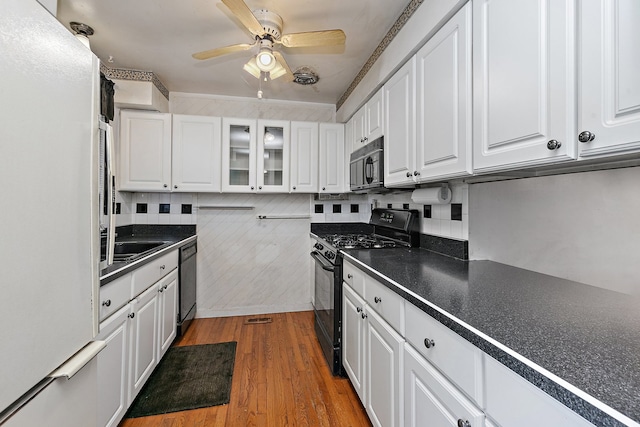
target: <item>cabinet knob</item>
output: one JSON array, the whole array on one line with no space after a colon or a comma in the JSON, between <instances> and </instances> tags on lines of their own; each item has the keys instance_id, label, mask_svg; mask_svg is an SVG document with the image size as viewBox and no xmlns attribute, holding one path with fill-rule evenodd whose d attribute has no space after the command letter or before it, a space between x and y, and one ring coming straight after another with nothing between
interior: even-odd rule
<instances>
[{"instance_id":1,"label":"cabinet knob","mask_svg":"<svg viewBox=\"0 0 640 427\"><path fill-rule=\"evenodd\" d=\"M350 279L354 278L353 277L353 275L351 274L347 274L347 277Z\"/></svg>"},{"instance_id":2,"label":"cabinet knob","mask_svg":"<svg viewBox=\"0 0 640 427\"><path fill-rule=\"evenodd\" d=\"M296 186L293 186L293 190L296 190Z\"/></svg>"},{"instance_id":3,"label":"cabinet knob","mask_svg":"<svg viewBox=\"0 0 640 427\"><path fill-rule=\"evenodd\" d=\"M410 178L412 176L411 172L407 172L406 175L406 177Z\"/></svg>"},{"instance_id":4,"label":"cabinet knob","mask_svg":"<svg viewBox=\"0 0 640 427\"><path fill-rule=\"evenodd\" d=\"M254 190L254 186L249 187L252 189L250 190Z\"/></svg>"},{"instance_id":5,"label":"cabinet knob","mask_svg":"<svg viewBox=\"0 0 640 427\"><path fill-rule=\"evenodd\" d=\"M377 303L379 303L383 300L379 297L375 296L374 298L374 302Z\"/></svg>"},{"instance_id":6,"label":"cabinet knob","mask_svg":"<svg viewBox=\"0 0 640 427\"><path fill-rule=\"evenodd\" d=\"M164 290L163 286L162 288L161 286L158 291L160 293L162 293Z\"/></svg>"},{"instance_id":7,"label":"cabinet knob","mask_svg":"<svg viewBox=\"0 0 640 427\"><path fill-rule=\"evenodd\" d=\"M420 174L420 172L418 171L414 171L413 175L415 176L419 176Z\"/></svg>"},{"instance_id":8,"label":"cabinet knob","mask_svg":"<svg viewBox=\"0 0 640 427\"><path fill-rule=\"evenodd\" d=\"M177 189L179 187L176 185L174 185L174 189Z\"/></svg>"},{"instance_id":9,"label":"cabinet knob","mask_svg":"<svg viewBox=\"0 0 640 427\"><path fill-rule=\"evenodd\" d=\"M435 343L433 339L425 338L424 340L424 344L426 348L430 348L435 346Z\"/></svg>"},{"instance_id":10,"label":"cabinet knob","mask_svg":"<svg viewBox=\"0 0 640 427\"><path fill-rule=\"evenodd\" d=\"M135 313L131 313L127 316L132 319L135 317Z\"/></svg>"},{"instance_id":11,"label":"cabinet knob","mask_svg":"<svg viewBox=\"0 0 640 427\"><path fill-rule=\"evenodd\" d=\"M262 186L259 186L258 189L261 190L262 190Z\"/></svg>"},{"instance_id":12,"label":"cabinet knob","mask_svg":"<svg viewBox=\"0 0 640 427\"><path fill-rule=\"evenodd\" d=\"M322 189L324 192L326 188L324 187L322 187Z\"/></svg>"},{"instance_id":13,"label":"cabinet knob","mask_svg":"<svg viewBox=\"0 0 640 427\"><path fill-rule=\"evenodd\" d=\"M578 140L582 143L586 143L594 140L595 138L595 134L589 131L582 131L578 136Z\"/></svg>"},{"instance_id":14,"label":"cabinet knob","mask_svg":"<svg viewBox=\"0 0 640 427\"><path fill-rule=\"evenodd\" d=\"M169 186L167 184L163 184L163 187L166 188Z\"/></svg>"},{"instance_id":15,"label":"cabinet knob","mask_svg":"<svg viewBox=\"0 0 640 427\"><path fill-rule=\"evenodd\" d=\"M549 141L548 140L547 147L550 150L556 150L560 148L562 144L558 141L554 139L553 139Z\"/></svg>"},{"instance_id":16,"label":"cabinet knob","mask_svg":"<svg viewBox=\"0 0 640 427\"><path fill-rule=\"evenodd\" d=\"M162 270L166 269L165 268L165 265L161 265L160 268Z\"/></svg>"},{"instance_id":17,"label":"cabinet knob","mask_svg":"<svg viewBox=\"0 0 640 427\"><path fill-rule=\"evenodd\" d=\"M166 290L168 286L166 283L163 288L164 289Z\"/></svg>"},{"instance_id":18,"label":"cabinet knob","mask_svg":"<svg viewBox=\"0 0 640 427\"><path fill-rule=\"evenodd\" d=\"M108 307L111 305L111 300L110 299L103 302L102 303L103 306Z\"/></svg>"},{"instance_id":19,"label":"cabinet knob","mask_svg":"<svg viewBox=\"0 0 640 427\"><path fill-rule=\"evenodd\" d=\"M363 138L364 142L368 141L368 137L365 137Z\"/></svg>"},{"instance_id":20,"label":"cabinet knob","mask_svg":"<svg viewBox=\"0 0 640 427\"><path fill-rule=\"evenodd\" d=\"M360 307L356 307L356 309L358 313L362 312L362 308Z\"/></svg>"},{"instance_id":21,"label":"cabinet knob","mask_svg":"<svg viewBox=\"0 0 640 427\"><path fill-rule=\"evenodd\" d=\"M368 316L366 313L365 314L363 310L361 314L362 319L366 319Z\"/></svg>"},{"instance_id":22,"label":"cabinet knob","mask_svg":"<svg viewBox=\"0 0 640 427\"><path fill-rule=\"evenodd\" d=\"M471 427L471 425L469 421L468 420L458 419L457 422L457 426L460 427Z\"/></svg>"}]
</instances>

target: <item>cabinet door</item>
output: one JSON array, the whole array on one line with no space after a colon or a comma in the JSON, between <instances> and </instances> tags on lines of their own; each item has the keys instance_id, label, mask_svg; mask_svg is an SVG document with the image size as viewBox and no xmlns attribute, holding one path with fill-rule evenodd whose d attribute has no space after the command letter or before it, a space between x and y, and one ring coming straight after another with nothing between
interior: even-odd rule
<instances>
[{"instance_id":1,"label":"cabinet door","mask_svg":"<svg viewBox=\"0 0 640 427\"><path fill-rule=\"evenodd\" d=\"M373 425L377 427L403 427L403 411L401 406L403 389L402 388L402 363L404 339L380 317L366 306L365 311L367 321L365 341L366 391L366 409Z\"/></svg>"},{"instance_id":2,"label":"cabinet door","mask_svg":"<svg viewBox=\"0 0 640 427\"><path fill-rule=\"evenodd\" d=\"M416 139L418 179L422 181L463 176L472 173L472 133L471 12L471 3L467 3L416 55L417 65L417 135Z\"/></svg>"},{"instance_id":3,"label":"cabinet door","mask_svg":"<svg viewBox=\"0 0 640 427\"><path fill-rule=\"evenodd\" d=\"M256 172L258 192L277 192L282 193L289 192L289 170L290 148L290 123L287 121L259 120L258 125L257 148L257 168Z\"/></svg>"},{"instance_id":4,"label":"cabinet door","mask_svg":"<svg viewBox=\"0 0 640 427\"><path fill-rule=\"evenodd\" d=\"M353 124L352 143L352 152L362 147L365 143L365 136L367 136L366 121L366 105L360 108L354 115L351 120Z\"/></svg>"},{"instance_id":5,"label":"cabinet door","mask_svg":"<svg viewBox=\"0 0 640 427\"><path fill-rule=\"evenodd\" d=\"M384 104L383 102L384 92L382 88L366 103L365 114L365 144L383 136L384 132Z\"/></svg>"},{"instance_id":6,"label":"cabinet door","mask_svg":"<svg viewBox=\"0 0 640 427\"><path fill-rule=\"evenodd\" d=\"M505 170L569 160L577 158L574 128L575 106L575 0L480 0L473 2L474 143L474 171Z\"/></svg>"},{"instance_id":7,"label":"cabinet door","mask_svg":"<svg viewBox=\"0 0 640 427\"><path fill-rule=\"evenodd\" d=\"M221 188L221 119L217 117L182 115L173 115L172 164L172 192L220 192Z\"/></svg>"},{"instance_id":8,"label":"cabinet door","mask_svg":"<svg viewBox=\"0 0 640 427\"><path fill-rule=\"evenodd\" d=\"M364 353L365 327L366 323L363 316L365 304L364 300L357 295L346 283L343 288L342 352L343 354L343 366L348 376L362 403L366 406L365 384Z\"/></svg>"},{"instance_id":9,"label":"cabinet door","mask_svg":"<svg viewBox=\"0 0 640 427\"><path fill-rule=\"evenodd\" d=\"M471 426L483 426L484 414L468 400L432 366L409 345L405 343L404 350L404 385L405 389L404 404L405 424L409 427L416 427L426 425L433 427L453 427L465 425L465 421Z\"/></svg>"},{"instance_id":10,"label":"cabinet door","mask_svg":"<svg viewBox=\"0 0 640 427\"><path fill-rule=\"evenodd\" d=\"M385 135L384 168L385 173L384 182L385 186L401 184L414 183L415 161L415 113L415 73L416 61L414 57L409 61L384 85L384 99Z\"/></svg>"},{"instance_id":11,"label":"cabinet door","mask_svg":"<svg viewBox=\"0 0 640 427\"><path fill-rule=\"evenodd\" d=\"M256 182L256 120L243 119L223 118L223 125L222 154L222 188L223 192L255 192Z\"/></svg>"},{"instance_id":12,"label":"cabinet door","mask_svg":"<svg viewBox=\"0 0 640 427\"><path fill-rule=\"evenodd\" d=\"M173 342L177 333L177 315L178 293L178 269L175 269L162 279L158 284L157 290L159 294L158 309L158 330L159 336L158 345L158 354L157 358L158 362L162 358Z\"/></svg>"},{"instance_id":13,"label":"cabinet door","mask_svg":"<svg viewBox=\"0 0 640 427\"><path fill-rule=\"evenodd\" d=\"M96 339L106 341L106 346L97 356L98 394L97 427L117 426L127 410L128 406L127 393L128 393L127 370L129 354L129 315L131 311L131 305L127 305L100 324L100 332Z\"/></svg>"},{"instance_id":14,"label":"cabinet door","mask_svg":"<svg viewBox=\"0 0 640 427\"><path fill-rule=\"evenodd\" d=\"M318 145L319 127L317 123L309 122L291 122L291 152L290 173L291 183L290 188L291 192L302 193L318 193Z\"/></svg>"},{"instance_id":15,"label":"cabinet door","mask_svg":"<svg viewBox=\"0 0 640 427\"><path fill-rule=\"evenodd\" d=\"M171 114L128 110L122 110L120 118L120 140L119 189L130 191L169 191L171 182Z\"/></svg>"},{"instance_id":16,"label":"cabinet door","mask_svg":"<svg viewBox=\"0 0 640 427\"><path fill-rule=\"evenodd\" d=\"M640 3L636 0L592 0L580 2L580 76L579 133L587 131L596 135L591 141L585 133L578 144L580 157L584 159L613 154L626 154L640 150L640 65L638 50L640 42Z\"/></svg>"},{"instance_id":17,"label":"cabinet door","mask_svg":"<svg viewBox=\"0 0 640 427\"><path fill-rule=\"evenodd\" d=\"M324 193L340 193L344 191L345 184L344 173L345 175L344 160L344 124L321 123L319 126L319 168L319 192Z\"/></svg>"},{"instance_id":18,"label":"cabinet door","mask_svg":"<svg viewBox=\"0 0 640 427\"><path fill-rule=\"evenodd\" d=\"M158 326L157 318L158 304L158 293L157 286L152 286L131 302L132 310L129 315L131 319L130 324L130 348L129 371L129 383L128 404L131 404L151 374L157 363L157 348Z\"/></svg>"}]
</instances>

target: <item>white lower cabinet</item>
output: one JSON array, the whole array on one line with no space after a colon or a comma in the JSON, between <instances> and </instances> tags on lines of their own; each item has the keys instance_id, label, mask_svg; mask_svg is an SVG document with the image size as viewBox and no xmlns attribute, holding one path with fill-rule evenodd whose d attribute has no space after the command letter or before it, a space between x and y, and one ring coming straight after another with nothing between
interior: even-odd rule
<instances>
[{"instance_id":1,"label":"white lower cabinet","mask_svg":"<svg viewBox=\"0 0 640 427\"><path fill-rule=\"evenodd\" d=\"M348 376L362 403L366 407L364 360L365 341L365 323L362 316L365 303L363 299L350 287L345 284L343 290L343 317L342 326L343 338L342 342L343 360L343 366Z\"/></svg>"},{"instance_id":2,"label":"white lower cabinet","mask_svg":"<svg viewBox=\"0 0 640 427\"><path fill-rule=\"evenodd\" d=\"M404 407L405 425L409 427L427 426L434 427L448 427L452 426L475 427L480 427L484 425L484 413L460 392L435 368L414 349L407 342L404 346Z\"/></svg>"},{"instance_id":3,"label":"white lower cabinet","mask_svg":"<svg viewBox=\"0 0 640 427\"><path fill-rule=\"evenodd\" d=\"M106 341L106 347L97 355L98 396L97 427L106 427L117 426L161 359L175 339L177 331L178 275L177 266L173 266L164 277L157 277L162 266L171 266L173 258L177 258L177 250L148 263L137 270L102 287L100 299L104 303L110 301L106 308L119 301L113 297L125 294L139 294L100 323L100 331L97 339ZM141 294L134 289L142 289Z\"/></svg>"}]
</instances>

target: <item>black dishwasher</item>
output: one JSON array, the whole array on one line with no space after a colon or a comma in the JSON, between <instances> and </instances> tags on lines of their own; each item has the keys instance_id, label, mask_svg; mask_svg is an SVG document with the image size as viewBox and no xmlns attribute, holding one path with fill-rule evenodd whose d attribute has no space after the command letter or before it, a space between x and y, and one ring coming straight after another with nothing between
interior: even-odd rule
<instances>
[{"instance_id":1,"label":"black dishwasher","mask_svg":"<svg viewBox=\"0 0 640 427\"><path fill-rule=\"evenodd\" d=\"M194 242L180 248L179 265L179 301L178 324L178 336L183 335L189 326L196 313L196 264L197 244Z\"/></svg>"}]
</instances>

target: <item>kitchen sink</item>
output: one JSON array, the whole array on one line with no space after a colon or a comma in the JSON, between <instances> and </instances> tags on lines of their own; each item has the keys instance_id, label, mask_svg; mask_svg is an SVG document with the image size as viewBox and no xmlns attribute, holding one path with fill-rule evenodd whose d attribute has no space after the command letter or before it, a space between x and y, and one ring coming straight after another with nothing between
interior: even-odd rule
<instances>
[{"instance_id":1,"label":"kitchen sink","mask_svg":"<svg viewBox=\"0 0 640 427\"><path fill-rule=\"evenodd\" d=\"M114 261L131 261L135 259L141 258L161 246L171 242L163 241L127 241L123 242L115 242L114 249Z\"/></svg>"}]
</instances>

